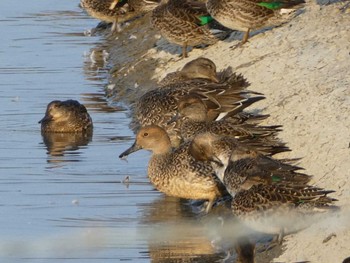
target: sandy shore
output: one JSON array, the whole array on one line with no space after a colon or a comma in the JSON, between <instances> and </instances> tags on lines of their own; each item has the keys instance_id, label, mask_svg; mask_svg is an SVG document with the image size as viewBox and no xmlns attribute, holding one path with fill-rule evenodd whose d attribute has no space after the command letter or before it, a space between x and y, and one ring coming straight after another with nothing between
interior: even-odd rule
<instances>
[{"instance_id":1,"label":"sandy shore","mask_svg":"<svg viewBox=\"0 0 350 263\"><path fill-rule=\"evenodd\" d=\"M306 230L287 236L283 245L283 253L275 262L292 262L306 260L313 262L341 262L345 258L350 256L350 164L350 12L341 12L339 9L344 3L321 7L313 3L308 3L302 14L283 26L254 35L244 47L232 50L230 47L235 44L242 35L238 33L233 34L229 39L204 49L194 49L189 54L189 58L179 60L180 48L169 43L162 39L151 29L145 31L144 23L149 19L144 18L128 29L127 33L117 39L117 44L109 51L112 56L110 60L114 67L110 87L116 100L129 104L153 86L156 81L167 73L179 69L187 62L200 56L208 57L216 63L218 70L231 66L235 71L244 75L251 83L250 89L265 94L266 99L255 104L250 110L257 109L272 116L263 124L281 124L284 128L279 137L293 150L280 157L302 157L300 164L308 174L313 175L312 184L337 191L332 196L339 199L340 212L334 216L322 218ZM117 55L122 47L134 50L134 58L129 61L120 61Z\"/></svg>"}]
</instances>

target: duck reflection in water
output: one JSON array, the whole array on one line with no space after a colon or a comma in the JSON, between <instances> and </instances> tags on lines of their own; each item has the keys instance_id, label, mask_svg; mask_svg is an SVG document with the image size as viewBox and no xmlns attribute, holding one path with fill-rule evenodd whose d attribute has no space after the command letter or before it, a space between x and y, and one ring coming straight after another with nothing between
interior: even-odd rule
<instances>
[{"instance_id":1,"label":"duck reflection in water","mask_svg":"<svg viewBox=\"0 0 350 263\"><path fill-rule=\"evenodd\" d=\"M202 217L200 212L195 210L195 205L187 200L163 195L151 203L142 206L142 214L141 225L152 226L149 230L148 237L148 249L147 253L153 263L194 262L254 262L254 245L247 243L247 239L240 236L237 230L241 226L234 224L235 227L224 225L222 217L229 217L232 219L231 211L229 207L229 202L224 202L228 204L220 205L214 208L209 215ZM232 223L232 220L227 221Z\"/></svg>"},{"instance_id":2,"label":"duck reflection in water","mask_svg":"<svg viewBox=\"0 0 350 263\"><path fill-rule=\"evenodd\" d=\"M77 151L81 145L82 146L86 145L92 140L93 128L92 120L84 105L75 100L70 100L62 101L56 100L49 103L44 117L39 122L41 125L41 131L43 139L48 151L51 156L63 156L66 151Z\"/></svg>"}]
</instances>

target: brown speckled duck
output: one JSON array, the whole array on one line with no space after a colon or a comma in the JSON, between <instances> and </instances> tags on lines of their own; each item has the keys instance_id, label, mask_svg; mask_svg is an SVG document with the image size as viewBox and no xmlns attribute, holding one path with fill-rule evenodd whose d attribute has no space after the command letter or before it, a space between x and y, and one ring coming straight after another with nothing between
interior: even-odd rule
<instances>
[{"instance_id":1,"label":"brown speckled duck","mask_svg":"<svg viewBox=\"0 0 350 263\"><path fill-rule=\"evenodd\" d=\"M223 25L231 29L246 32L241 43L242 44L246 43L249 37L250 30L255 30L264 27L281 25L280 24L289 19L282 15L281 9L287 9L294 8L306 2L303 0L227 0L207 0L207 9L211 16Z\"/></svg>"},{"instance_id":2,"label":"brown speckled duck","mask_svg":"<svg viewBox=\"0 0 350 263\"><path fill-rule=\"evenodd\" d=\"M282 146L283 144L275 138L281 127L282 126L260 126L253 124L236 122L237 119L225 118L215 121L208 120L208 111L204 102L195 94L191 94L180 99L178 103L177 115L171 120L179 122L179 128L181 136L185 142L192 140L195 136L197 134L205 132L209 132L220 135L230 136L240 141L250 140L248 139L260 140ZM250 106L249 99L248 102L237 105L237 110L240 112L246 107ZM252 100L250 101L253 103L256 101Z\"/></svg>"},{"instance_id":3,"label":"brown speckled duck","mask_svg":"<svg viewBox=\"0 0 350 263\"><path fill-rule=\"evenodd\" d=\"M225 180L236 180L235 184L241 188L232 188L230 194L234 196L236 192L242 189L247 190L253 185L258 184L268 184L281 183L295 185L304 185L310 181L311 177L302 173L296 172L302 168L292 164L294 160L280 160L272 158L268 156L279 152L280 150L273 145L265 145L258 141L251 140L240 142L233 138L228 136L222 136L208 132L204 132L195 136L190 147L190 152L197 160L206 161L211 161L217 176L225 183L230 183ZM226 176L231 173L237 176Z\"/></svg>"},{"instance_id":4,"label":"brown speckled duck","mask_svg":"<svg viewBox=\"0 0 350 263\"><path fill-rule=\"evenodd\" d=\"M282 243L284 235L290 233L301 230L309 226L314 222L318 215L338 209L333 203L337 200L327 195L336 191L329 190L307 185L303 186L269 185L253 185L249 190L239 191L234 197L231 204L233 214L239 218L243 223L252 229L264 233L278 235L274 242ZM230 184L225 186L229 188Z\"/></svg>"},{"instance_id":5,"label":"brown speckled duck","mask_svg":"<svg viewBox=\"0 0 350 263\"><path fill-rule=\"evenodd\" d=\"M119 31L121 30L118 27L118 23L122 23L136 16L136 12L133 11L127 3L127 0L81 0L81 5L84 10L91 16L99 20L109 23L113 23L112 28L112 32Z\"/></svg>"},{"instance_id":6,"label":"brown speckled duck","mask_svg":"<svg viewBox=\"0 0 350 263\"><path fill-rule=\"evenodd\" d=\"M231 68L227 68L218 75L219 82L212 81L210 77L206 78L197 78L176 82L167 86L154 89L142 95L134 106L134 114L135 120L133 124L135 130L137 130L138 123L142 126L154 124L158 125L164 128L168 133L174 146L178 145L179 139L178 132L174 124L169 125L169 121L176 115L178 102L181 97L191 94L197 94L207 106L208 110L208 119L214 119L221 115L228 115L232 110L236 110L237 105L241 105L241 102L247 103L253 100L259 100L265 98L262 96L256 96L247 100L247 95L256 94L245 89L250 85L243 76L233 73Z\"/></svg>"},{"instance_id":7,"label":"brown speckled duck","mask_svg":"<svg viewBox=\"0 0 350 263\"><path fill-rule=\"evenodd\" d=\"M210 80L213 82L219 82L220 80L218 76L216 67L215 63L211 60L203 57L199 57L199 58L192 60L185 64L181 70L169 73L160 81L158 82L158 86L163 87L192 79L205 79Z\"/></svg>"},{"instance_id":8,"label":"brown speckled duck","mask_svg":"<svg viewBox=\"0 0 350 263\"><path fill-rule=\"evenodd\" d=\"M310 217L320 212L329 210L331 208L337 208L333 204L336 199L326 196L335 191L320 188L308 185L311 177L298 172L301 168L290 163L294 160L277 160L266 156L253 149L245 144L241 144L233 139L208 133L203 133L196 136L190 147L190 153L194 156L196 160L209 160L216 174L233 198L232 203L232 210L234 214L253 230L265 233L274 234L278 234L278 240L281 244L284 233L297 231L308 226L312 221Z\"/></svg>"},{"instance_id":9,"label":"brown speckled duck","mask_svg":"<svg viewBox=\"0 0 350 263\"><path fill-rule=\"evenodd\" d=\"M93 127L92 120L84 105L75 100L70 100L62 101L56 100L49 103L44 117L40 120L42 133L70 133L91 132Z\"/></svg>"},{"instance_id":10,"label":"brown speckled duck","mask_svg":"<svg viewBox=\"0 0 350 263\"><path fill-rule=\"evenodd\" d=\"M182 46L182 57L187 57L187 46L196 46L202 44L213 44L228 34L223 31L218 31L214 34L209 28L209 24L212 20L207 11L204 3L187 0L170 0L166 3L162 3L152 11L152 16L151 20L153 27L160 31L161 35L170 42Z\"/></svg>"},{"instance_id":11,"label":"brown speckled duck","mask_svg":"<svg viewBox=\"0 0 350 263\"><path fill-rule=\"evenodd\" d=\"M118 157L123 158L138 150L143 149L152 151L152 155L148 165L148 177L157 190L171 196L188 199L201 200L208 200L209 202L206 211L208 212L216 199L226 193L218 179L216 177L210 163L206 162L196 161L188 152L189 143L183 144L174 150L171 145L170 139L165 130L155 125L142 127L137 134L134 144Z\"/></svg>"}]
</instances>

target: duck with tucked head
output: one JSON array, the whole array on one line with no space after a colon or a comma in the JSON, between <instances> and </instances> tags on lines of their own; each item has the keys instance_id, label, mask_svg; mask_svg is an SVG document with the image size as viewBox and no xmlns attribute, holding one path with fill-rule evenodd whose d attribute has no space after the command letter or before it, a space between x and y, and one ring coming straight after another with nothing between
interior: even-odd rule
<instances>
[{"instance_id":1,"label":"duck with tucked head","mask_svg":"<svg viewBox=\"0 0 350 263\"><path fill-rule=\"evenodd\" d=\"M46 112L44 117L40 120L42 133L73 133L88 132L92 132L93 126L92 120L84 105L75 100L68 100L64 101L54 100L48 104Z\"/></svg>"},{"instance_id":2,"label":"duck with tucked head","mask_svg":"<svg viewBox=\"0 0 350 263\"><path fill-rule=\"evenodd\" d=\"M283 159L281 160L270 157L270 156L280 152L279 146L264 144L259 141L251 140L240 142L229 136L222 136L209 132L205 132L195 136L190 145L190 153L196 160L205 161L210 161L217 176L226 184L233 183L229 180L234 180L236 188L230 187L232 197L240 190L248 190L252 185L261 184L271 184L280 183L294 185L304 185L310 181L311 177L297 171L302 169L301 167L291 164L300 159Z\"/></svg>"},{"instance_id":3,"label":"duck with tucked head","mask_svg":"<svg viewBox=\"0 0 350 263\"><path fill-rule=\"evenodd\" d=\"M296 171L302 169L286 161L271 158L264 155L260 152L250 147L245 144L243 145L231 138L216 135L208 133L204 133L196 136L190 147L190 153L194 156L196 160L209 160L216 174L233 198L231 205L233 213L247 225L254 230L265 233L274 234L278 234L278 240L281 244L285 231L292 232L300 230L308 226L312 221L312 217L320 212L325 212L335 208L333 204L336 199L327 196L335 191L319 188L308 184L312 177Z\"/></svg>"},{"instance_id":4,"label":"duck with tucked head","mask_svg":"<svg viewBox=\"0 0 350 263\"><path fill-rule=\"evenodd\" d=\"M183 68L193 68L189 71L197 74L186 74L186 78L190 77L189 79L181 81L170 81L170 84L156 88L147 92L137 101L133 107L134 113L134 120L132 124L134 131L139 125L144 126L154 124L166 129L171 139L173 146L177 146L180 140L176 125L169 125L169 121L176 115L178 102L183 97L190 94L197 94L206 105L209 111L208 118L211 120L221 116L229 114L233 110L237 109L237 105L248 105L249 103L265 98L261 95L246 99L252 94L260 94L245 89L249 86L249 83L242 75L233 73L230 67L217 74L215 64L207 59L202 58L194 60L190 67ZM188 72L187 70L181 70L181 80L183 76L183 71ZM198 69L203 67L203 71ZM210 67L204 66L209 64ZM214 78L215 74L218 79ZM178 77L170 77L175 79ZM199 70L202 73L198 74Z\"/></svg>"},{"instance_id":5,"label":"duck with tucked head","mask_svg":"<svg viewBox=\"0 0 350 263\"><path fill-rule=\"evenodd\" d=\"M119 24L117 23L122 23L131 19L135 17L138 14L133 10L130 7L127 0L81 0L80 2L83 9L91 16L101 21L109 23L113 23L111 28L112 32L120 31Z\"/></svg>"},{"instance_id":6,"label":"duck with tucked head","mask_svg":"<svg viewBox=\"0 0 350 263\"><path fill-rule=\"evenodd\" d=\"M174 72L169 73L157 84L161 87L185 81L192 79L205 79L216 83L220 81L218 76L216 67L215 63L211 60L207 58L203 57L199 57L199 58L192 60L184 65L182 69Z\"/></svg>"},{"instance_id":7,"label":"duck with tucked head","mask_svg":"<svg viewBox=\"0 0 350 263\"><path fill-rule=\"evenodd\" d=\"M148 165L148 177L157 190L167 195L186 199L201 200L209 200L206 210L208 212L216 199L227 193L222 187L222 185L216 177L210 163L206 162L196 161L188 152L189 143L181 144L177 149L172 149L170 139L165 130L158 126L154 125L150 125L141 128L137 134L136 139L133 145L119 156L121 159L127 156L131 153L143 149L152 151L152 155Z\"/></svg>"},{"instance_id":8,"label":"duck with tucked head","mask_svg":"<svg viewBox=\"0 0 350 263\"><path fill-rule=\"evenodd\" d=\"M246 123L241 123L244 119L238 122L239 116L233 119L229 115L225 118L215 121L208 120L208 110L204 102L194 93L184 97L179 100L178 105L177 114L171 121L179 122L179 128L181 136L184 141L191 141L197 133L209 132L220 135L230 136L240 141L250 140L251 139L264 141L270 143L275 143L276 145L284 146L276 137L277 134L280 130L281 126L262 126ZM236 108L232 107L231 115L235 115L235 113L241 113L243 109L261 98L256 99L252 97L238 103Z\"/></svg>"}]
</instances>

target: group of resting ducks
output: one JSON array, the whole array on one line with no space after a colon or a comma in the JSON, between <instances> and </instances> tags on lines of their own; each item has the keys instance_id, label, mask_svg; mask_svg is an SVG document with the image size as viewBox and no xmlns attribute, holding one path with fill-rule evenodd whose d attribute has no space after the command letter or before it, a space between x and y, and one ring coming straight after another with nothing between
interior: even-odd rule
<instances>
[{"instance_id":1,"label":"group of resting ducks","mask_svg":"<svg viewBox=\"0 0 350 263\"><path fill-rule=\"evenodd\" d=\"M316 213L328 211L336 207L333 203L337 200L327 195L333 192L309 184L312 177L301 172L302 168L296 165L297 159L278 159L273 155L290 150L276 135L282 129L280 125L264 126L259 123L269 116L244 111L246 107L265 98L259 93L248 90L250 84L243 76L235 73L229 67L217 73L215 64L209 59L201 57L188 62L181 70L169 74L159 82L156 88L143 94L133 107L133 127L137 133L135 141L132 146L121 154L119 158L124 158L131 153L141 149L153 152L148 164L148 178L156 189L170 196L194 200L208 200L205 210L208 214L217 200L230 198L232 213L247 226L255 231L277 235L277 241L281 242L284 234L299 230L307 226L310 217ZM40 122L42 133L90 133L93 128L92 121L85 107L75 100L55 101L48 104L45 116Z\"/></svg>"},{"instance_id":2,"label":"group of resting ducks","mask_svg":"<svg viewBox=\"0 0 350 263\"><path fill-rule=\"evenodd\" d=\"M209 213L218 200L229 197L233 214L245 224L255 231L277 235L280 243L284 234L302 229L307 226L305 219L321 211L328 211L333 208L335 199L328 196L333 191L320 188L310 184L311 176L302 172L302 168L297 165L298 159L278 159L274 155L291 150L278 137L278 132L282 130L280 125L265 126L260 123L269 116L245 111L252 104L265 98L262 94L247 89L250 84L242 75L234 73L230 67L218 72L213 61L202 56L189 62L180 70L170 73L158 83L156 88L143 94L133 106L133 117L132 126L136 133L136 139L132 146L121 154L119 158L124 158L133 152L143 149L153 152L148 164L148 178L156 189L170 196L193 200L207 200L205 212ZM169 41L182 45L186 51L187 45L196 45L210 40L208 26L203 21L203 15L210 15L225 26L234 29L247 30L243 42L247 41L249 30L264 26L280 17L276 10L282 7L301 3L303 1L286 1L280 4L269 2L261 2L254 0L209 0L206 4L207 12L203 13L204 4L198 1L172 0L162 3L151 0L82 0L81 5L90 14L106 21L121 22L121 18L133 12L142 13L152 10L152 22ZM45 117L40 121L42 133L92 133L93 123L85 107L75 100L52 101L47 107Z\"/></svg>"},{"instance_id":3,"label":"group of resting ducks","mask_svg":"<svg viewBox=\"0 0 350 263\"><path fill-rule=\"evenodd\" d=\"M242 45L248 41L250 31L265 27L278 26L289 20L296 14L295 10L302 6L305 2L304 0L196 0L81 0L81 7L90 15L104 22L113 23L112 27L112 31L120 31L120 24L124 22L132 20L147 13L151 12L151 24L165 38L172 43L182 46L182 56L187 57L187 46L211 45L225 38L234 30L245 32L242 41L239 45Z\"/></svg>"}]
</instances>

